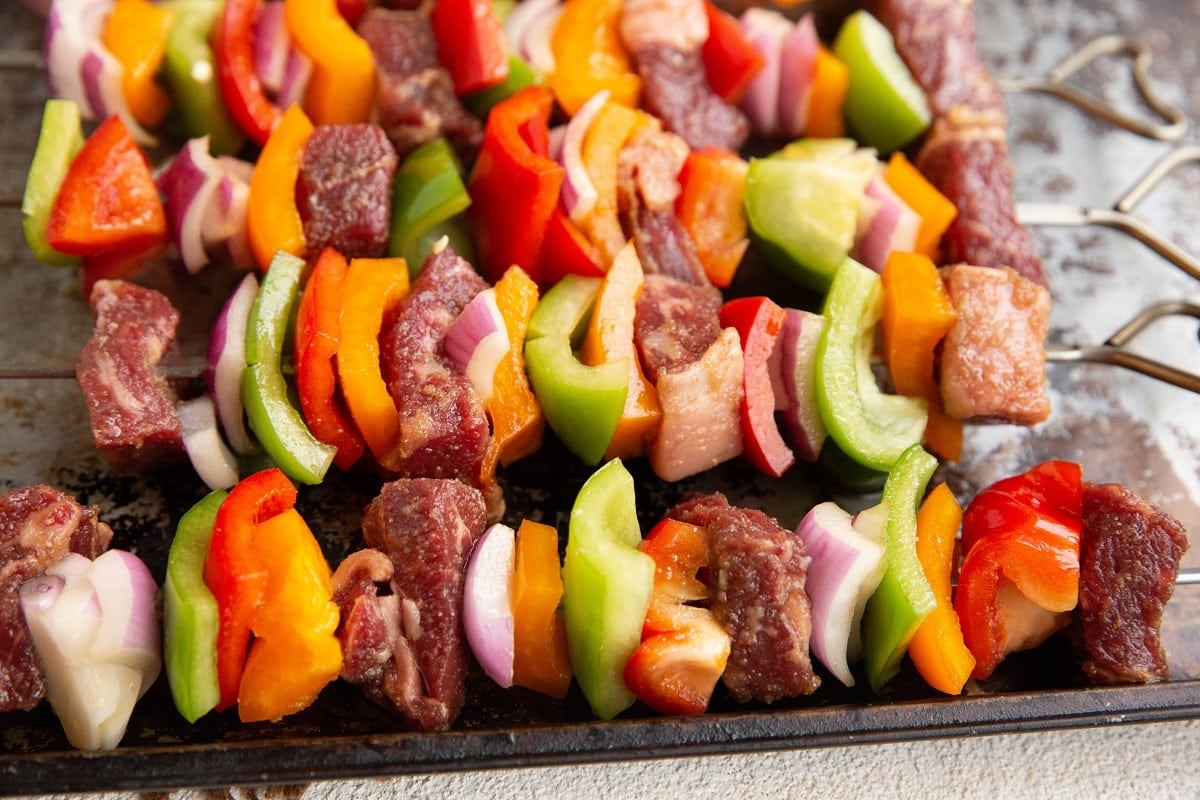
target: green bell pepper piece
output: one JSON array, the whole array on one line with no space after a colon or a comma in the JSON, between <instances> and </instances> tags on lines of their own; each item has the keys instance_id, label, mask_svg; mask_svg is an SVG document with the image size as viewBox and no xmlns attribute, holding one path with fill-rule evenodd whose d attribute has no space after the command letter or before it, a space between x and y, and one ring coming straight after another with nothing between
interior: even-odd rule
<instances>
[{"instance_id":1,"label":"green bell pepper piece","mask_svg":"<svg viewBox=\"0 0 1200 800\"><path fill-rule=\"evenodd\" d=\"M223 0L166 0L162 5L174 13L174 22L168 36L161 76L172 102L168 124L182 136L189 139L209 135L209 151L215 155L232 155L239 151L244 141L243 134L226 110L217 81L215 60L210 40L210 33L224 6Z\"/></svg>"},{"instance_id":2,"label":"green bell pepper piece","mask_svg":"<svg viewBox=\"0 0 1200 800\"><path fill-rule=\"evenodd\" d=\"M461 170L457 157L446 139L439 137L424 143L405 158L395 174L392 187L392 214L389 243L389 255L405 258L413 279L422 270L431 244L447 232L444 224L468 208L471 200L462 179ZM455 251L465 258L469 257L456 247Z\"/></svg>"},{"instance_id":3,"label":"green bell pepper piece","mask_svg":"<svg viewBox=\"0 0 1200 800\"><path fill-rule=\"evenodd\" d=\"M916 515L928 483L939 462L918 444L906 450L889 475L881 495L887 509L885 552L887 568L882 581L867 603L862 622L865 670L870 685L877 691L898 672L900 663L916 630L936 606L936 599L916 553L917 530Z\"/></svg>"},{"instance_id":4,"label":"green bell pepper piece","mask_svg":"<svg viewBox=\"0 0 1200 800\"><path fill-rule=\"evenodd\" d=\"M640 642L642 627L653 591L655 564L653 558L637 549L641 541L633 479L619 459L613 459L594 473L581 487L572 509L563 568L563 609L570 659L575 678L596 715L609 720L631 705L635 697L622 680L625 664Z\"/></svg>"},{"instance_id":5,"label":"green bell pepper piece","mask_svg":"<svg viewBox=\"0 0 1200 800\"><path fill-rule=\"evenodd\" d=\"M775 268L801 285L819 292L827 290L835 273L853 245L865 183L855 171L845 169L834 160L784 157L751 159L746 178L744 204L751 234L756 244Z\"/></svg>"},{"instance_id":6,"label":"green bell pepper piece","mask_svg":"<svg viewBox=\"0 0 1200 800\"><path fill-rule=\"evenodd\" d=\"M33 159L30 166L21 206L25 239L34 256L42 263L58 266L71 266L80 263L78 258L58 251L49 244L47 237L47 224L61 185L72 161L84 143L79 106L74 101L62 99L50 99L45 104L40 132Z\"/></svg>"},{"instance_id":7,"label":"green bell pepper piece","mask_svg":"<svg viewBox=\"0 0 1200 800\"><path fill-rule=\"evenodd\" d=\"M910 446L921 443L928 416L925 400L882 393L870 368L875 326L882 314L883 293L880 275L851 259L846 259L835 274L823 308L828 323L818 344L816 359L816 390L818 409L830 435L849 457L871 469L888 472Z\"/></svg>"},{"instance_id":8,"label":"green bell pepper piece","mask_svg":"<svg viewBox=\"0 0 1200 800\"><path fill-rule=\"evenodd\" d=\"M525 360L531 386L548 424L564 445L586 463L593 465L599 463L608 447L623 412L628 391L628 364L622 360L596 365L584 365L572 349L579 344L587 325L600 283L600 279L571 275L562 279L543 296L530 321L525 343Z\"/></svg>"},{"instance_id":9,"label":"green bell pepper piece","mask_svg":"<svg viewBox=\"0 0 1200 800\"><path fill-rule=\"evenodd\" d=\"M476 116L484 119L496 104L526 87L541 84L541 78L537 71L527 62L516 54L510 54L508 76L501 83L479 90L464 97L462 101L466 110Z\"/></svg>"},{"instance_id":10,"label":"green bell pepper piece","mask_svg":"<svg viewBox=\"0 0 1200 800\"><path fill-rule=\"evenodd\" d=\"M897 51L892 34L877 20L866 11L859 10L847 17L834 41L833 52L847 68L849 77L844 109L848 125L860 143L886 154L911 142L929 126L932 116L924 90L919 86Z\"/></svg>"},{"instance_id":11,"label":"green bell pepper piece","mask_svg":"<svg viewBox=\"0 0 1200 800\"><path fill-rule=\"evenodd\" d=\"M219 611L215 597L204 582L204 567L217 511L227 494L225 490L216 490L204 497L181 517L169 551L163 592L164 604L164 664L173 699L181 715L192 723L214 708L219 700L216 643L219 625Z\"/></svg>"},{"instance_id":12,"label":"green bell pepper piece","mask_svg":"<svg viewBox=\"0 0 1200 800\"><path fill-rule=\"evenodd\" d=\"M282 357L305 263L302 259L281 251L274 258L265 274L247 323L246 356L247 367L243 374L242 395L250 426L266 453L283 472L296 481L308 484L320 483L333 460L337 449L316 439L289 398L289 388L281 370Z\"/></svg>"}]
</instances>

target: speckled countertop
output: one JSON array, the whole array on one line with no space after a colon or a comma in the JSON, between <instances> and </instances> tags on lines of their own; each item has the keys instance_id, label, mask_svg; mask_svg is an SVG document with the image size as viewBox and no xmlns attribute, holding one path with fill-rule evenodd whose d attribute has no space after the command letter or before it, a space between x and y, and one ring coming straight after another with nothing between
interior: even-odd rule
<instances>
[{"instance_id":1,"label":"speckled countertop","mask_svg":"<svg viewBox=\"0 0 1200 800\"><path fill-rule=\"evenodd\" d=\"M173 798L266 797L292 798L477 797L727 797L1102 798L1200 796L1200 721L1123 724L1120 712L1102 716L1102 727L975 736L970 725L955 728L953 736L920 741L855 744L852 733L819 748L557 766L451 772L373 780L317 782L295 787L173 792ZM1176 515L1192 530L1200 530L1200 397L1104 367L1056 366L1052 368L1054 417L1036 430L973 429L961 467L950 476L961 495L1050 456L1079 459L1091 480L1120 480ZM999 76L1042 75L1080 45L1101 34L1128 33L1149 45L1155 57L1150 76L1168 102L1189 107L1193 119L1200 120L1200 0L1016 0L977 0L981 50ZM1171 146L1117 131L1043 96L1023 95L1009 99L1018 198L1108 207ZM1158 299L1200 299L1200 284L1128 239L1108 231L1039 229L1035 233L1054 294L1054 341L1075 344L1099 343L1143 306ZM124 525L171 526L170 499L154 487L129 486L97 478L82 414L68 384L33 386L1 386L4 420L0 442L0 478L8 483L56 480L91 497ZM10 290L0 304L0 356L10 361L72 364L89 324L71 279L60 272L29 278L29 258L17 247L0 251L0 269ZM1200 166L1189 165L1136 209L1161 233L1200 254ZM1165 632L1175 678L1200 678L1200 586L1181 590L1170 607ZM1169 319L1139 342L1139 350L1200 372L1195 323ZM1138 108L1124 61L1109 58L1082 71L1080 81L1128 107ZM0 86L0 109L39 109L44 90L32 72L27 83ZM0 187L20 186L29 156L17 146L0 148ZM0 32L4 47L30 46L30 15L13 0L3 0L5 12L24 24ZM858 695L845 709L847 729L871 729L874 719ZM102 762L81 759L71 765L72 778L83 786ZM9 213L0 218L0 241L18 241L19 223ZM39 736L0 724L0 747ZM21 144L13 116L6 119L5 142ZM905 736L933 736L937 728L913 724ZM201 746L192 772L203 776L208 752ZM1026 663L1024 677L1056 664ZM1200 565L1200 546L1194 546L1185 563ZM102 794L105 800L166 795ZM247 784L261 779L248 767ZM1184 142L1200 142L1194 128ZM32 312L41 327L24 323ZM908 707L918 719L925 706Z\"/></svg>"}]
</instances>

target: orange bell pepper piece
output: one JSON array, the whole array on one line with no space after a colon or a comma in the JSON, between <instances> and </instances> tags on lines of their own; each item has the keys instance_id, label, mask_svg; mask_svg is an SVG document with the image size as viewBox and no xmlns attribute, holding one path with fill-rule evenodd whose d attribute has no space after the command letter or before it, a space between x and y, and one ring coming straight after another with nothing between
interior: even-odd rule
<instances>
[{"instance_id":1,"label":"orange bell pepper piece","mask_svg":"<svg viewBox=\"0 0 1200 800\"><path fill-rule=\"evenodd\" d=\"M849 84L849 69L829 50L822 44L819 49L814 80L812 85L805 130L806 136L824 138L839 138L845 135L844 104Z\"/></svg>"},{"instance_id":2,"label":"orange bell pepper piece","mask_svg":"<svg viewBox=\"0 0 1200 800\"><path fill-rule=\"evenodd\" d=\"M338 374L344 396L352 417L373 455L378 459L391 449L399 435L400 421L395 403L382 376L380 364L379 336L384 321L409 289L409 271L404 258L351 259L344 286L341 319L341 335L337 355Z\"/></svg>"},{"instance_id":3,"label":"orange bell pepper piece","mask_svg":"<svg viewBox=\"0 0 1200 800\"><path fill-rule=\"evenodd\" d=\"M676 200L675 213L695 244L698 256L710 281L720 288L728 288L749 245L744 198L748 163L732 152L715 148L690 151L679 176L681 191Z\"/></svg>"},{"instance_id":4,"label":"orange bell pepper piece","mask_svg":"<svg viewBox=\"0 0 1200 800\"><path fill-rule=\"evenodd\" d=\"M661 421L662 413L654 386L645 376L634 342L634 322L636 314L636 302L644 282L643 270L634 245L629 242L617 255L599 289L582 347L581 360L588 365L625 361L628 365L629 386L624 409L604 456L605 460L615 458L628 459L643 455L647 452Z\"/></svg>"},{"instance_id":5,"label":"orange bell pepper piece","mask_svg":"<svg viewBox=\"0 0 1200 800\"><path fill-rule=\"evenodd\" d=\"M925 398L929 403L929 419L925 432L925 442L938 456L954 461L961 457L963 429L962 422L951 418L944 412L934 374L935 349L956 322L957 316L935 265L926 255L893 251L885 264L882 279L884 290L884 310L881 322L885 359L895 387L900 394Z\"/></svg>"},{"instance_id":6,"label":"orange bell pepper piece","mask_svg":"<svg viewBox=\"0 0 1200 800\"><path fill-rule=\"evenodd\" d=\"M492 435L481 468L482 479L485 484L493 480L498 462L506 466L537 451L541 446L545 428L545 418L528 381L524 360L524 342L529 321L538 302L539 292L537 285L524 270L516 265L508 269L494 287L497 306L504 320L510 343L509 350L497 367L493 380L493 393L485 407L492 424Z\"/></svg>"},{"instance_id":7,"label":"orange bell pepper piece","mask_svg":"<svg viewBox=\"0 0 1200 800\"><path fill-rule=\"evenodd\" d=\"M547 79L547 84L567 114L573 116L586 101L600 90L608 89L611 93L611 101L632 108L638 107L642 79L634 72L619 31L622 0L569 0L565 5L551 38L551 50L555 60L555 70Z\"/></svg>"},{"instance_id":8,"label":"orange bell pepper piece","mask_svg":"<svg viewBox=\"0 0 1200 800\"><path fill-rule=\"evenodd\" d=\"M342 661L341 645L335 634L340 618L339 609L332 599L331 569L311 531L296 509L289 509L256 525L250 546L260 563L269 565L262 598L249 624L255 637L251 643L238 693L238 715L243 722L277 720L308 707L326 685L338 677Z\"/></svg>"},{"instance_id":9,"label":"orange bell pepper piece","mask_svg":"<svg viewBox=\"0 0 1200 800\"><path fill-rule=\"evenodd\" d=\"M302 221L295 202L294 192L304 148L313 130L313 124L299 106L293 106L285 112L263 147L250 181L246 215L247 233L255 259L261 271L266 271L275 253L281 250L299 257L304 257L306 244Z\"/></svg>"},{"instance_id":10,"label":"orange bell pepper piece","mask_svg":"<svg viewBox=\"0 0 1200 800\"><path fill-rule=\"evenodd\" d=\"M892 154L884 171L884 181L921 219L916 242L916 251L927 256L935 261L939 260L939 246L942 235L957 215L957 209L953 202L944 196L906 157L901 151Z\"/></svg>"},{"instance_id":11,"label":"orange bell pepper piece","mask_svg":"<svg viewBox=\"0 0 1200 800\"><path fill-rule=\"evenodd\" d=\"M924 500L917 514L917 556L937 600L936 607L920 626L909 645L908 654L920 674L931 687L947 694L956 695L961 692L975 665L976 659L964 642L961 627L952 603L951 575L955 562L955 544L962 517L962 508L946 484L941 482Z\"/></svg>"},{"instance_id":12,"label":"orange bell pepper piece","mask_svg":"<svg viewBox=\"0 0 1200 800\"><path fill-rule=\"evenodd\" d=\"M545 524L524 520L517 531L513 583L514 646L513 683L559 699L566 697L572 675L567 647L565 623L557 610L563 594L557 529Z\"/></svg>"},{"instance_id":13,"label":"orange bell pepper piece","mask_svg":"<svg viewBox=\"0 0 1200 800\"><path fill-rule=\"evenodd\" d=\"M699 714L706 710L713 691L727 664L731 646L730 636L708 608L687 604L709 598L708 589L698 577L699 570L707 568L710 554L708 533L704 528L671 519L665 519L649 532L638 549L654 558L655 565L654 589L643 625L641 642L627 662L623 674L626 684L639 699L661 712L671 714Z\"/></svg>"},{"instance_id":14,"label":"orange bell pepper piece","mask_svg":"<svg viewBox=\"0 0 1200 800\"><path fill-rule=\"evenodd\" d=\"M157 126L165 116L170 104L169 96L158 86L155 79L165 55L166 43L174 18L173 12L146 0L116 0L105 24L102 35L103 46L123 65L122 93L134 118L147 127Z\"/></svg>"},{"instance_id":15,"label":"orange bell pepper piece","mask_svg":"<svg viewBox=\"0 0 1200 800\"><path fill-rule=\"evenodd\" d=\"M657 120L645 113L619 104L610 100L600 110L585 136L582 152L582 159L587 173L597 191L597 198L591 214L581 222L580 227L600 252L602 264L607 268L627 241L619 220L618 179L619 155L625 143L642 125L658 125Z\"/></svg>"},{"instance_id":16,"label":"orange bell pepper piece","mask_svg":"<svg viewBox=\"0 0 1200 800\"><path fill-rule=\"evenodd\" d=\"M341 312L343 304L344 285L348 267L346 260L335 249L327 248L321 255L314 266L299 303L295 326L295 351L294 360L300 405L309 428L318 440L338 448L334 460L340 469L347 470L365 453L366 446L339 391L335 359L341 337Z\"/></svg>"},{"instance_id":17,"label":"orange bell pepper piece","mask_svg":"<svg viewBox=\"0 0 1200 800\"><path fill-rule=\"evenodd\" d=\"M285 15L288 29L298 49L312 61L313 69L304 102L305 109L316 124L356 123L366 121L373 111L376 91L376 74L374 54L364 39L358 35L338 10L337 0L286 0Z\"/></svg>"}]
</instances>

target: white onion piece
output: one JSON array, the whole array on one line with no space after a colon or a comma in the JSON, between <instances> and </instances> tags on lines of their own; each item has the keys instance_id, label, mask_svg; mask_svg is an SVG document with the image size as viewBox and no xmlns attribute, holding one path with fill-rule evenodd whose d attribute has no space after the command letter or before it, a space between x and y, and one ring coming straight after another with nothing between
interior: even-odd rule
<instances>
[{"instance_id":1,"label":"white onion piece","mask_svg":"<svg viewBox=\"0 0 1200 800\"><path fill-rule=\"evenodd\" d=\"M560 194L560 201L564 210L573 223L581 224L591 215L599 195L585 167L582 152L585 138L592 124L610 96L609 90L602 90L590 97L566 125L559 159L566 171Z\"/></svg>"},{"instance_id":2,"label":"white onion piece","mask_svg":"<svg viewBox=\"0 0 1200 800\"><path fill-rule=\"evenodd\" d=\"M68 740L74 747L84 750L112 749L119 743L142 688L141 671L123 665L103 663L94 658L91 649L101 622L101 606L89 576L91 562L81 555L70 553L47 570L46 576L24 584L19 591L22 610L46 679L48 698L65 731ZM46 601L61 581L52 603Z\"/></svg>"},{"instance_id":3,"label":"white onion piece","mask_svg":"<svg viewBox=\"0 0 1200 800\"><path fill-rule=\"evenodd\" d=\"M278 0L270 0L260 4L252 27L255 71L264 89L271 94L276 94L281 90L285 76L290 45L290 35L286 25L284 3Z\"/></svg>"},{"instance_id":4,"label":"white onion piece","mask_svg":"<svg viewBox=\"0 0 1200 800\"><path fill-rule=\"evenodd\" d=\"M811 509L796 528L796 533L803 541L811 559L804 586L812 602L812 629L810 647L819 660L846 686L854 686L848 647L852 632L858 632L866 602L881 582L886 566L883 547L855 530L849 514L832 502L824 502Z\"/></svg>"},{"instance_id":5,"label":"white onion piece","mask_svg":"<svg viewBox=\"0 0 1200 800\"><path fill-rule=\"evenodd\" d=\"M776 341L773 357L778 356L778 381L783 390L784 406L781 410L787 438L797 457L807 461L815 461L827 437L827 431L817 406L815 369L817 345L826 326L826 318L818 314L796 309L786 309L785 322ZM777 393L777 406L781 395Z\"/></svg>"},{"instance_id":6,"label":"white onion piece","mask_svg":"<svg viewBox=\"0 0 1200 800\"><path fill-rule=\"evenodd\" d=\"M257 453L260 448L247 429L241 395L242 376L246 368L245 341L248 318L258 291L258 281L253 273L248 273L229 297L217 318L210 336L207 360L209 368L206 378L225 437L234 451L242 456Z\"/></svg>"},{"instance_id":7,"label":"white onion piece","mask_svg":"<svg viewBox=\"0 0 1200 800\"><path fill-rule=\"evenodd\" d=\"M748 40L764 57L764 65L748 84L740 105L748 117L755 132L764 135L773 135L779 130L779 105L781 74L781 58L783 41L792 30L794 24L778 11L755 6L746 10L740 18L739 25Z\"/></svg>"},{"instance_id":8,"label":"white onion piece","mask_svg":"<svg viewBox=\"0 0 1200 800\"><path fill-rule=\"evenodd\" d=\"M204 233L214 193L223 174L220 164L209 152L209 138L205 136L189 140L180 151L157 175L156 182L165 199L165 207L172 238L186 269L194 275L209 263Z\"/></svg>"},{"instance_id":9,"label":"white onion piece","mask_svg":"<svg viewBox=\"0 0 1200 800\"><path fill-rule=\"evenodd\" d=\"M145 563L132 553L122 550L107 550L92 561L88 574L101 608L101 621L92 643L91 656L99 662L116 664L138 670L142 675L140 695L156 680L161 668L160 622L156 608L158 586Z\"/></svg>"},{"instance_id":10,"label":"white onion piece","mask_svg":"<svg viewBox=\"0 0 1200 800\"><path fill-rule=\"evenodd\" d=\"M563 7L561 0L524 0L515 5L505 19L503 27L510 48L540 73L547 75L554 71L555 61L549 42Z\"/></svg>"},{"instance_id":11,"label":"white onion piece","mask_svg":"<svg viewBox=\"0 0 1200 800\"><path fill-rule=\"evenodd\" d=\"M891 251L910 252L914 249L921 219L887 184L880 175L870 181L865 189L864 206L871 200L875 210L864 228L860 226L852 256L876 272L881 272Z\"/></svg>"},{"instance_id":12,"label":"white onion piece","mask_svg":"<svg viewBox=\"0 0 1200 800\"><path fill-rule=\"evenodd\" d=\"M293 47L289 50L285 68L284 77L279 91L276 97L276 103L283 108L287 108L293 105L302 105L313 69L313 64L311 60L297 49Z\"/></svg>"},{"instance_id":13,"label":"white onion piece","mask_svg":"<svg viewBox=\"0 0 1200 800\"><path fill-rule=\"evenodd\" d=\"M124 96L122 82L124 68L103 45L101 38L104 24L112 8L113 0L52 0L42 47L47 67L47 79L53 96L73 100L78 104L84 119L104 119L113 114L119 116L136 141L150 147L158 142L156 138L142 127L132 113Z\"/></svg>"},{"instance_id":14,"label":"white onion piece","mask_svg":"<svg viewBox=\"0 0 1200 800\"><path fill-rule=\"evenodd\" d=\"M816 69L819 47L819 40L812 12L808 12L797 22L783 39L780 54L780 71L778 104L779 124L784 134L790 137L799 137L805 132L809 102Z\"/></svg>"},{"instance_id":15,"label":"white onion piece","mask_svg":"<svg viewBox=\"0 0 1200 800\"><path fill-rule=\"evenodd\" d=\"M511 347L504 319L498 307L493 287L478 293L465 307L447 331L443 343L444 352L467 377L482 401L486 403L492 394L496 369Z\"/></svg>"},{"instance_id":16,"label":"white onion piece","mask_svg":"<svg viewBox=\"0 0 1200 800\"><path fill-rule=\"evenodd\" d=\"M515 624L512 609L512 583L515 561L515 531L510 527L497 523L488 528L475 544L465 572L463 610L463 623L466 637L476 659L486 674L502 687L511 687L513 680L514 639Z\"/></svg>"},{"instance_id":17,"label":"white onion piece","mask_svg":"<svg viewBox=\"0 0 1200 800\"><path fill-rule=\"evenodd\" d=\"M178 403L176 409L182 427L184 448L196 473L211 490L232 488L239 480L237 457L225 444L221 436L212 399L208 394Z\"/></svg>"}]
</instances>

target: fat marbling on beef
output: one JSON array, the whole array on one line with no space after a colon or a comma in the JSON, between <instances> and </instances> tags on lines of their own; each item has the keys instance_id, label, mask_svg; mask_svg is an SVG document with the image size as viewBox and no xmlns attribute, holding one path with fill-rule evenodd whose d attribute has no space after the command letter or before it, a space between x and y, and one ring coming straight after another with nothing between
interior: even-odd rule
<instances>
[{"instance_id":1,"label":"fat marbling on beef","mask_svg":"<svg viewBox=\"0 0 1200 800\"><path fill-rule=\"evenodd\" d=\"M401 418L397 444L379 460L383 467L402 477L443 477L459 479L486 492L490 509L495 517L500 493L495 484L481 485L482 464L488 445L490 429L483 405L468 379L444 353L441 346L446 332L470 300L488 286L472 267L448 246L433 253L397 308L393 319L381 336L381 364L384 377Z\"/></svg>"},{"instance_id":2,"label":"fat marbling on beef","mask_svg":"<svg viewBox=\"0 0 1200 800\"><path fill-rule=\"evenodd\" d=\"M946 263L960 262L992 267L1008 266L1034 282L1045 284L1043 268L1028 230L1017 221L1012 188L1014 169L1006 138L1007 117L1004 98L978 53L971 0L875 0L867 6L893 34L897 50L928 98L935 119L917 158L917 167L959 210L942 240Z\"/></svg>"},{"instance_id":3,"label":"fat marbling on beef","mask_svg":"<svg viewBox=\"0 0 1200 800\"><path fill-rule=\"evenodd\" d=\"M295 192L297 206L302 222L308 259L315 260L326 247L332 247L345 257L381 257L386 254L391 222L391 184L398 162L396 152L381 128L374 123L317 125L306 143L302 154Z\"/></svg>"},{"instance_id":4,"label":"fat marbling on beef","mask_svg":"<svg viewBox=\"0 0 1200 800\"><path fill-rule=\"evenodd\" d=\"M981 421L1000 421L1029 425L1044 421L1052 411L1047 389L1045 345L1049 329L1050 297L1046 288L1010 270L960 264L942 269L943 278L958 319L943 341L940 365L940 390L946 412L954 418Z\"/></svg>"},{"instance_id":5,"label":"fat marbling on beef","mask_svg":"<svg viewBox=\"0 0 1200 800\"><path fill-rule=\"evenodd\" d=\"M712 91L707 79L700 50L708 35L708 23L703 0L626 0L622 5L620 28L622 42L632 57L642 81L642 101L648 111L662 120L667 130L680 135L692 148L715 147L738 151L749 135L749 121L741 110L727 103Z\"/></svg>"},{"instance_id":6,"label":"fat marbling on beef","mask_svg":"<svg viewBox=\"0 0 1200 800\"><path fill-rule=\"evenodd\" d=\"M720 292L713 286L695 284L660 275L647 275L635 307L634 340L647 376L655 385L661 410L660 426L648 453L651 467L661 479L673 481L704 471L743 453L740 410L743 393L743 354L737 330L719 328Z\"/></svg>"},{"instance_id":7,"label":"fat marbling on beef","mask_svg":"<svg viewBox=\"0 0 1200 800\"><path fill-rule=\"evenodd\" d=\"M49 486L36 485L9 491L0 496L0 712L33 709L46 694L45 682L19 602L18 589L23 583L39 576L71 551L92 559L106 550L112 537L112 531L107 524L99 521L96 507L81 505L73 498Z\"/></svg>"},{"instance_id":8,"label":"fat marbling on beef","mask_svg":"<svg viewBox=\"0 0 1200 800\"><path fill-rule=\"evenodd\" d=\"M782 698L811 694L821 683L813 670L809 653L811 630L811 604L804 587L810 560L802 539L759 510L735 507L720 493L688 499L669 510L665 516L707 529L711 551L708 567L708 579L712 612L732 638L731 651L722 680L735 700L746 702L752 700L770 703Z\"/></svg>"},{"instance_id":9,"label":"fat marbling on beef","mask_svg":"<svg viewBox=\"0 0 1200 800\"><path fill-rule=\"evenodd\" d=\"M157 364L173 344L180 315L163 293L121 280L98 280L91 291L90 303L96 317L93 333L80 354L76 375L88 408L94 440L117 474L130 474L184 461L186 456L182 440L182 428L176 412L176 395L166 381L156 373Z\"/></svg>"},{"instance_id":10,"label":"fat marbling on beef","mask_svg":"<svg viewBox=\"0 0 1200 800\"><path fill-rule=\"evenodd\" d=\"M439 60L430 15L431 4L425 3L414 9L370 8L358 23L358 33L365 39L375 56L378 74L378 120L402 160L418 146L439 136L445 136L461 155L468 155L476 149L482 136L482 127L479 121L465 110L455 94L452 79Z\"/></svg>"},{"instance_id":11,"label":"fat marbling on beef","mask_svg":"<svg viewBox=\"0 0 1200 800\"><path fill-rule=\"evenodd\" d=\"M400 479L385 484L363 515L363 531L367 544L378 552L361 551L344 560L333 578L335 598L343 614L338 634L344 648L343 678L359 685L376 702L395 708L412 724L424 730L445 730L456 720L464 701L469 652L461 620L465 568L472 548L486 525L484 500L479 491L453 479ZM378 585L386 583L388 588L381 593Z\"/></svg>"},{"instance_id":12,"label":"fat marbling on beef","mask_svg":"<svg viewBox=\"0 0 1200 800\"><path fill-rule=\"evenodd\" d=\"M1169 668L1159 634L1164 607L1172 595L1181 559L1188 546L1187 533L1179 521L1145 501L1121 485L1088 483L1084 486L1080 551L1080 595L1074 630L1083 654L1082 668L1091 681L1098 684L1141 683L1169 679Z\"/></svg>"}]
</instances>

